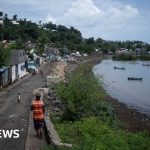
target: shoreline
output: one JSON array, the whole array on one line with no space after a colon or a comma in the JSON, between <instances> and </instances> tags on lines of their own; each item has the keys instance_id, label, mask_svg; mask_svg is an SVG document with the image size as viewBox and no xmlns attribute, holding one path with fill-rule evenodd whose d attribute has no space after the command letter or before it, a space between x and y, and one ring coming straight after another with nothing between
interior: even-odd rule
<instances>
[{"instance_id":1,"label":"shoreline","mask_svg":"<svg viewBox=\"0 0 150 150\"><path fill-rule=\"evenodd\" d=\"M150 133L150 115L149 117L146 113L142 113L137 110L133 108L129 108L127 105L121 102L115 98L111 97L107 92L106 94L106 101L110 104L111 104L120 122L122 127L127 131L136 132L145 131L143 130L148 130ZM98 64L104 59L110 57L105 55L99 54L94 54L94 55L86 57L87 58L83 60L85 61L80 62L83 64L84 63L92 64L90 65L94 66Z\"/></svg>"}]
</instances>

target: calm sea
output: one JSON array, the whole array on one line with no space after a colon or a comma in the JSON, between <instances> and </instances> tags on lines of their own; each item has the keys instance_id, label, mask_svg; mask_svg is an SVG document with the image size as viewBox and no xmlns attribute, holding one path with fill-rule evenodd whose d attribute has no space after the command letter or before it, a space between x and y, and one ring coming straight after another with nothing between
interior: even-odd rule
<instances>
[{"instance_id":1,"label":"calm sea","mask_svg":"<svg viewBox=\"0 0 150 150\"><path fill-rule=\"evenodd\" d=\"M103 86L107 93L114 98L116 98L121 102L126 104L130 107L134 108L141 112L145 112L149 114L150 114L150 66L144 66L141 64L150 64L150 61L126 61L115 61L108 59L109 60L104 60L93 68L94 73L100 77L103 83ZM142 77L144 81L128 81L127 77ZM114 69L114 66L119 67L125 67L126 69L124 70Z\"/></svg>"}]
</instances>

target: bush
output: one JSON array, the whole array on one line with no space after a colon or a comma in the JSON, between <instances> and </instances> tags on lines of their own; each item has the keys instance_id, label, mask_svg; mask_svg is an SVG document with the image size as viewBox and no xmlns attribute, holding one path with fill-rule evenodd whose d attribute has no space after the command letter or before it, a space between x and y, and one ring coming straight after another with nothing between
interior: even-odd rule
<instances>
[{"instance_id":1,"label":"bush","mask_svg":"<svg viewBox=\"0 0 150 150\"><path fill-rule=\"evenodd\" d=\"M91 72L92 68L90 65L82 65L76 69L68 78L69 82L70 83L66 85L66 84L62 82L57 85L55 89L56 95L65 103L66 109L62 118L62 120L69 120L74 121L79 119L83 117L86 117L94 115L100 116L101 118L105 120L111 116L111 119L114 120L115 115L114 115L112 107L109 106L105 101L105 94L103 90L100 85L99 81L94 75L92 71Z\"/></svg>"},{"instance_id":2,"label":"bush","mask_svg":"<svg viewBox=\"0 0 150 150\"><path fill-rule=\"evenodd\" d=\"M145 60L146 61L150 60L150 55L142 55L138 58L140 58L140 60Z\"/></svg>"},{"instance_id":3,"label":"bush","mask_svg":"<svg viewBox=\"0 0 150 150\"><path fill-rule=\"evenodd\" d=\"M70 149L73 150L110 150L108 149L115 150L150 150L150 137L149 133L132 133L120 130L116 117L113 111L112 107L105 102L105 95L103 90L100 85L99 81L94 76L91 70L91 66L81 66L68 77L69 83L67 84L62 82L57 85L55 89L56 94L65 103L66 109L64 113L63 118L55 120L55 117L52 118L55 124L55 126L63 142L72 144L73 146L72 148L60 147L56 147L51 146L47 148L53 150L55 149L62 150Z\"/></svg>"},{"instance_id":4,"label":"bush","mask_svg":"<svg viewBox=\"0 0 150 150\"><path fill-rule=\"evenodd\" d=\"M131 60L137 60L139 58L135 55L133 54L117 54L119 55L114 55L113 58L113 60L122 60L126 61Z\"/></svg>"},{"instance_id":5,"label":"bush","mask_svg":"<svg viewBox=\"0 0 150 150\"><path fill-rule=\"evenodd\" d=\"M114 128L111 127L107 124L103 122L97 117L88 117L90 118L86 118L79 120L81 121L69 122L59 123L58 125L56 122L56 127L60 134L63 141L68 143L72 143L73 144L73 148L72 149L78 150L82 149L83 150L105 150L109 149L114 150L149 150L150 148L150 135L146 133L131 133L127 132Z\"/></svg>"}]
</instances>

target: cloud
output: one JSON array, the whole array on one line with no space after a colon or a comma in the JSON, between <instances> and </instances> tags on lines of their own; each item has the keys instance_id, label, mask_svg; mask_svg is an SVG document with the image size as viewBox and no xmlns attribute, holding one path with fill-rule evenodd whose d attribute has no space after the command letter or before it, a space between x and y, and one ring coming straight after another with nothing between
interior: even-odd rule
<instances>
[{"instance_id":1,"label":"cloud","mask_svg":"<svg viewBox=\"0 0 150 150\"><path fill-rule=\"evenodd\" d=\"M137 38L141 39L141 38L149 40L150 38L149 30L150 22L150 12L148 8L149 0L139 1L123 0L67 0L14 0L16 1L11 0L0 0L0 6L3 6L1 10L5 13L8 13L9 17L11 15L18 14L18 17L30 19L36 22L40 20L43 22L51 22L64 25L68 27L73 26L82 32L83 37L89 37L93 36L97 38L97 37L101 37L105 39L124 39L128 37L132 39L133 38Z\"/></svg>"},{"instance_id":2,"label":"cloud","mask_svg":"<svg viewBox=\"0 0 150 150\"><path fill-rule=\"evenodd\" d=\"M49 15L46 17L46 22L51 22L56 23L56 18L53 17Z\"/></svg>"},{"instance_id":3,"label":"cloud","mask_svg":"<svg viewBox=\"0 0 150 150\"><path fill-rule=\"evenodd\" d=\"M53 17L48 17L49 15L47 16L46 20L55 20L55 23L60 24L62 24L68 26L74 26L81 29L84 28L94 27L99 26L103 26L102 29L105 30L112 30L117 28L121 28L131 19L139 15L138 9L129 5L120 5L122 4L116 5L108 5L104 7L103 8L103 4L98 6L96 6L92 0L78 0L74 2L73 2L71 6L64 14L61 14L61 16Z\"/></svg>"},{"instance_id":4,"label":"cloud","mask_svg":"<svg viewBox=\"0 0 150 150\"><path fill-rule=\"evenodd\" d=\"M55 21L56 19L58 24L63 24L69 26L76 26L80 27L92 25L94 23L96 23L97 19L101 12L100 11L94 4L92 0L78 0L74 2L73 2L71 6L72 7L68 9L65 13L60 16L55 18Z\"/></svg>"},{"instance_id":5,"label":"cloud","mask_svg":"<svg viewBox=\"0 0 150 150\"><path fill-rule=\"evenodd\" d=\"M112 21L114 22L112 23L117 22L117 23L120 22L125 21L132 18L136 17L138 14L138 9L133 7L129 5L127 5L123 7L118 8L120 7L111 7L107 9L105 13L106 13L105 16L106 17Z\"/></svg>"},{"instance_id":6,"label":"cloud","mask_svg":"<svg viewBox=\"0 0 150 150\"><path fill-rule=\"evenodd\" d=\"M62 24L69 27L72 26L76 27L78 29L82 32L83 37L87 38L92 36L97 37L95 38L101 37L105 39L114 39L119 37L120 36L124 37L123 32L124 32L125 35L128 31L128 33L131 34L131 32L130 28L134 28L133 27L130 23L135 25L134 22L138 18L140 13L138 9L128 4L128 5L118 2L114 2L110 0L104 0L107 2L105 3L101 0L98 1L98 4L94 3L94 1L95 0L78 0L71 3L70 8L69 8L64 11L65 12L60 14L62 15L54 16L49 14L46 19L46 21L51 21L57 24ZM124 31L125 29L127 32Z\"/></svg>"}]
</instances>

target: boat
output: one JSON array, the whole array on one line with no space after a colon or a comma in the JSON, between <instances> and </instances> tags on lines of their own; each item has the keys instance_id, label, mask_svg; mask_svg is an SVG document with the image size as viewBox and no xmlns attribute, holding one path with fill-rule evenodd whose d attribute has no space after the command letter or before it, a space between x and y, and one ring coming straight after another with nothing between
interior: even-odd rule
<instances>
[{"instance_id":1,"label":"boat","mask_svg":"<svg viewBox=\"0 0 150 150\"><path fill-rule=\"evenodd\" d=\"M150 66L150 64L141 64L144 66Z\"/></svg>"},{"instance_id":2,"label":"boat","mask_svg":"<svg viewBox=\"0 0 150 150\"><path fill-rule=\"evenodd\" d=\"M114 70L115 69L125 70L125 67L118 67L114 66Z\"/></svg>"},{"instance_id":3,"label":"boat","mask_svg":"<svg viewBox=\"0 0 150 150\"><path fill-rule=\"evenodd\" d=\"M142 76L141 78L133 77L128 77L128 80L138 80L142 81L143 80Z\"/></svg>"}]
</instances>

